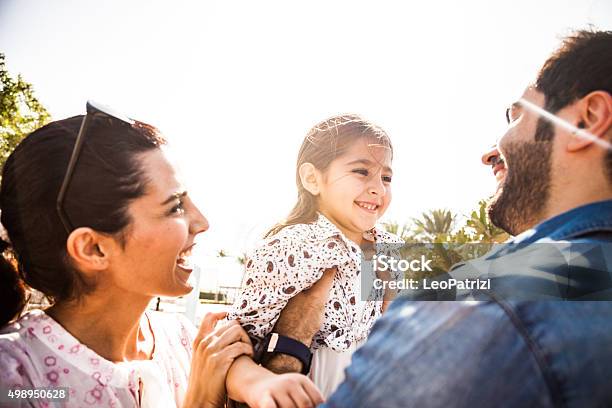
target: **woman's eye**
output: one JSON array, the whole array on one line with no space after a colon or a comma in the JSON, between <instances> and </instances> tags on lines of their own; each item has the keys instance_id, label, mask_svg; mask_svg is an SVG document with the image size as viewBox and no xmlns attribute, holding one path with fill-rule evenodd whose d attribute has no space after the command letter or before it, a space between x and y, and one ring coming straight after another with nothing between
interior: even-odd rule
<instances>
[{"instance_id":1,"label":"woman's eye","mask_svg":"<svg viewBox=\"0 0 612 408\"><path fill-rule=\"evenodd\" d=\"M368 170L366 169L356 169L352 172L365 176L368 176L369 174Z\"/></svg>"},{"instance_id":2,"label":"woman's eye","mask_svg":"<svg viewBox=\"0 0 612 408\"><path fill-rule=\"evenodd\" d=\"M180 201L171 209L170 213L173 214L182 214L185 212L184 205L184 204L182 200L178 200Z\"/></svg>"},{"instance_id":3,"label":"woman's eye","mask_svg":"<svg viewBox=\"0 0 612 408\"><path fill-rule=\"evenodd\" d=\"M382 178L383 182L387 183L391 183L392 179L392 176L382 176Z\"/></svg>"}]
</instances>

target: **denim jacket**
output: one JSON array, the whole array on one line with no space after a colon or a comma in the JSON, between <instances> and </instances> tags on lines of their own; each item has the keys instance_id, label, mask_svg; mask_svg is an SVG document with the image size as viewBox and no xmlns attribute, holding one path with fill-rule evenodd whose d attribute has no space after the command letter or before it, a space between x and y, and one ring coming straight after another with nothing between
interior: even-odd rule
<instances>
[{"instance_id":1,"label":"denim jacket","mask_svg":"<svg viewBox=\"0 0 612 408\"><path fill-rule=\"evenodd\" d=\"M345 380L323 406L328 407L589 407L612 407L612 301L528 301L490 297L484 302L419 302L399 297L374 327L367 342L353 356L351 364L345 371ZM607 249L612 241L612 200L590 204L567 212L544 222L513 239L514 244L535 244L539 243L600 244ZM605 249L581 253L582 265L597 265L595 279L606 284L612 273L612 253ZM590 269L578 269L588 274ZM529 283L529 275L522 280Z\"/></svg>"}]
</instances>

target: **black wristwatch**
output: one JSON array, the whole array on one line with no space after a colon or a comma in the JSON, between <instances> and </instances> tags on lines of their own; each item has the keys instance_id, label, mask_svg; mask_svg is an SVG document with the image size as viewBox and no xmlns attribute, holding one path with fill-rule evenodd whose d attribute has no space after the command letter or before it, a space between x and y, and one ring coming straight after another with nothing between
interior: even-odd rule
<instances>
[{"instance_id":1,"label":"black wristwatch","mask_svg":"<svg viewBox=\"0 0 612 408\"><path fill-rule=\"evenodd\" d=\"M312 354L309 348L301 342L286 336L281 335L277 333L270 333L258 342L255 338L254 355L253 360L259 364L266 363L273 354L277 353L289 355L296 358L303 363L301 373L305 375L309 373L312 360Z\"/></svg>"}]
</instances>

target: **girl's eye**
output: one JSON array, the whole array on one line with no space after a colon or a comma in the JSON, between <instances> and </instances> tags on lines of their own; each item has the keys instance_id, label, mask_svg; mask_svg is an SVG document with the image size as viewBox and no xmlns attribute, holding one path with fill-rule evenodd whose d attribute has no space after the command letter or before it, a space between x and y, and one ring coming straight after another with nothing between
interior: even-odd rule
<instances>
[{"instance_id":1,"label":"girl's eye","mask_svg":"<svg viewBox=\"0 0 612 408\"><path fill-rule=\"evenodd\" d=\"M368 170L366 169L356 169L352 172L365 176L368 176L369 174Z\"/></svg>"},{"instance_id":2,"label":"girl's eye","mask_svg":"<svg viewBox=\"0 0 612 408\"><path fill-rule=\"evenodd\" d=\"M391 183L392 179L392 177L390 176L382 176L382 178L383 182L387 183Z\"/></svg>"}]
</instances>

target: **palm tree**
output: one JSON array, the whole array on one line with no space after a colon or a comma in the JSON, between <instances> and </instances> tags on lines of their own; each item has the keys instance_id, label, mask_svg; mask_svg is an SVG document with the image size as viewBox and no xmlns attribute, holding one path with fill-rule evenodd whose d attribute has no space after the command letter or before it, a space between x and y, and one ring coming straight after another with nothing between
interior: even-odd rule
<instances>
[{"instance_id":1,"label":"palm tree","mask_svg":"<svg viewBox=\"0 0 612 408\"><path fill-rule=\"evenodd\" d=\"M385 223L385 230L400 236L407 244L402 251L402 257L416 257L423 255L433 260L432 264L437 272L447 271L458 262L465 261L482 256L489 251L493 244L507 241L509 235L491 223L486 210L487 204L485 200L480 200L477 209L471 212L464 225L458 228L457 221L457 215L447 209L435 209L422 213L421 217L413 219L409 222L401 226L396 222Z\"/></svg>"},{"instance_id":2,"label":"palm tree","mask_svg":"<svg viewBox=\"0 0 612 408\"><path fill-rule=\"evenodd\" d=\"M383 224L384 229L388 232L398 236L405 241L409 241L412 235L411 232L412 227L408 224L404 224L400 226L398 222L392 221Z\"/></svg>"},{"instance_id":3,"label":"palm tree","mask_svg":"<svg viewBox=\"0 0 612 408\"><path fill-rule=\"evenodd\" d=\"M243 252L242 254L236 257L237 261L240 265L245 265L247 261L247 256L246 252Z\"/></svg>"},{"instance_id":4,"label":"palm tree","mask_svg":"<svg viewBox=\"0 0 612 408\"><path fill-rule=\"evenodd\" d=\"M427 242L448 242L455 227L457 216L447 209L436 209L422 213L421 218L413 219L415 227L413 231L414 236L423 239Z\"/></svg>"}]
</instances>

